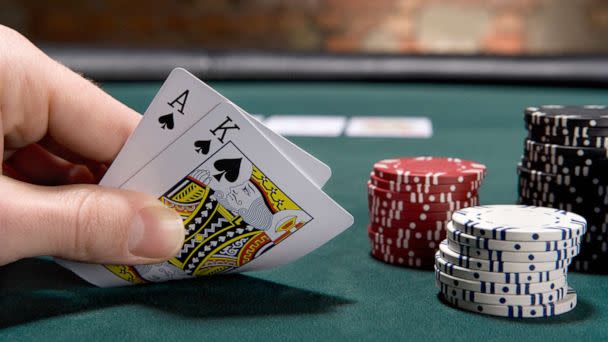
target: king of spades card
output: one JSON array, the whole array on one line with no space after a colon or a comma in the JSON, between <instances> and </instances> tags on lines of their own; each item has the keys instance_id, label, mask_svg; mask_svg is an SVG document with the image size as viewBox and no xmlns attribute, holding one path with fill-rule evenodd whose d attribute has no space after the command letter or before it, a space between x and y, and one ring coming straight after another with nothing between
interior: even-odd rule
<instances>
[{"instance_id":1,"label":"king of spades card","mask_svg":"<svg viewBox=\"0 0 608 342\"><path fill-rule=\"evenodd\" d=\"M164 205L175 210L183 218L185 241L177 255L166 262L153 265L104 265L107 269L117 276L134 284L162 281L231 272L264 254L314 219L297 204L243 154L232 142L228 142L210 157L163 194L159 199Z\"/></svg>"}]
</instances>

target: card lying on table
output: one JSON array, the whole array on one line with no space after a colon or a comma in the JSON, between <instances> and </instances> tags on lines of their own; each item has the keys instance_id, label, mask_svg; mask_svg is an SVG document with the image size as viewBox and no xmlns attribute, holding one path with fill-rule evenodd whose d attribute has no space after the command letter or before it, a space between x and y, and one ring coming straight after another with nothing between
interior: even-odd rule
<instances>
[{"instance_id":1,"label":"card lying on table","mask_svg":"<svg viewBox=\"0 0 608 342\"><path fill-rule=\"evenodd\" d=\"M183 219L185 242L178 254L166 262L153 265L97 265L58 260L58 263L68 268L86 280L98 286L115 286L153 282L232 272L239 272L264 269L288 263L312 251L352 225L354 218L320 189L327 179L324 164L278 135L268 130L235 105L218 95L219 99L209 104L209 87L181 69L173 72L156 97L132 137L111 167L104 185L144 192L157 196L164 205L177 211ZM159 120L170 108L174 108L188 118L189 127L177 127L176 118ZM169 121L174 131L162 137L169 127ZM164 123L165 127L151 125L155 122ZM145 155L147 159L139 157L131 159L135 155Z\"/></svg>"}]
</instances>

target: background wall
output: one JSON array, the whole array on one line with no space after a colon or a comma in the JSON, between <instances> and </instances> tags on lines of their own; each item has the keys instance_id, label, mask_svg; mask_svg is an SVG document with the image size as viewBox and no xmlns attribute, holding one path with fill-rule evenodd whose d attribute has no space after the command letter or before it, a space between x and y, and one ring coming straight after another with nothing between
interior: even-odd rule
<instances>
[{"instance_id":1,"label":"background wall","mask_svg":"<svg viewBox=\"0 0 608 342\"><path fill-rule=\"evenodd\" d=\"M185 0L177 1L145 0L122 1L114 0L76 1L3 0L0 6L0 23L16 28L37 43L64 43L85 45L140 47L271 50L309 52L353 52L431 54L599 54L608 52L608 0L334 0Z\"/></svg>"}]
</instances>

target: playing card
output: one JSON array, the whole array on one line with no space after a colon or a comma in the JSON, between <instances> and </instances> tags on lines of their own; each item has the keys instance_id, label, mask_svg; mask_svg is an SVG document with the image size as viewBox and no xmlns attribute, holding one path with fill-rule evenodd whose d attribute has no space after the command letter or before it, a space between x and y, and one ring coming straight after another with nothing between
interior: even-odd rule
<instances>
[{"instance_id":1,"label":"playing card","mask_svg":"<svg viewBox=\"0 0 608 342\"><path fill-rule=\"evenodd\" d=\"M273 131L279 134L291 136L308 136L337 137L342 135L346 122L346 117L342 116L316 115L273 115L266 119L265 124Z\"/></svg>"},{"instance_id":2,"label":"playing card","mask_svg":"<svg viewBox=\"0 0 608 342\"><path fill-rule=\"evenodd\" d=\"M348 122L345 134L351 137L392 137L415 138L430 138L433 133L432 124L430 119L426 117L352 117Z\"/></svg>"},{"instance_id":3,"label":"playing card","mask_svg":"<svg viewBox=\"0 0 608 342\"><path fill-rule=\"evenodd\" d=\"M217 105L228 100L184 69L176 68L171 73L151 103L138 126L126 143L101 181L100 185L112 187L119 187L157 153L175 141L199 119ZM252 121L254 126L261 131L280 152L286 155L306 175L318 186L322 187L332 175L329 167L280 135L274 132L254 118L246 115L246 118ZM237 107L239 111L245 112Z\"/></svg>"},{"instance_id":4,"label":"playing card","mask_svg":"<svg viewBox=\"0 0 608 342\"><path fill-rule=\"evenodd\" d=\"M312 251L352 225L354 218L323 192L258 131L248 118L229 102L219 104L181 135L178 140L153 157L144 167L126 180L121 188L153 194L168 207L177 211L183 218L186 238L183 246L176 256L165 263L139 266L117 265L95 265L66 262L61 263L97 286L113 286L161 281L213 274L257 270L278 266L292 261Z\"/></svg>"}]
</instances>

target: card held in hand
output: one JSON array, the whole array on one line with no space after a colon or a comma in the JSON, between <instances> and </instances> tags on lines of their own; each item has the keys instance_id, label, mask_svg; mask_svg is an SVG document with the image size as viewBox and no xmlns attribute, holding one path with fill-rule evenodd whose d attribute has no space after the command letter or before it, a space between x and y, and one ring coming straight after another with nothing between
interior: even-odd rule
<instances>
[{"instance_id":1,"label":"card held in hand","mask_svg":"<svg viewBox=\"0 0 608 342\"><path fill-rule=\"evenodd\" d=\"M141 121L116 158L102 179L99 185L113 187L121 187L127 179L144 166L150 159L175 141L199 119L220 103L230 101L206 84L182 68L176 68L170 74L148 107ZM252 123L280 152L284 154L308 177L321 188L332 174L329 167L296 145L270 129L235 105ZM201 141L199 146L201 151L205 150L205 143Z\"/></svg>"},{"instance_id":2,"label":"card held in hand","mask_svg":"<svg viewBox=\"0 0 608 342\"><path fill-rule=\"evenodd\" d=\"M238 108L229 102L222 102L213 107L209 113L201 117L173 143L158 153L145 166L124 182L122 188L154 194L166 206L175 210L183 218L185 241L178 254L166 262L153 265L94 265L60 261L64 265L88 281L99 286L115 286L162 281L208 275L265 269L288 263L314 250L352 225L354 218L322 191L270 142Z\"/></svg>"}]
</instances>

